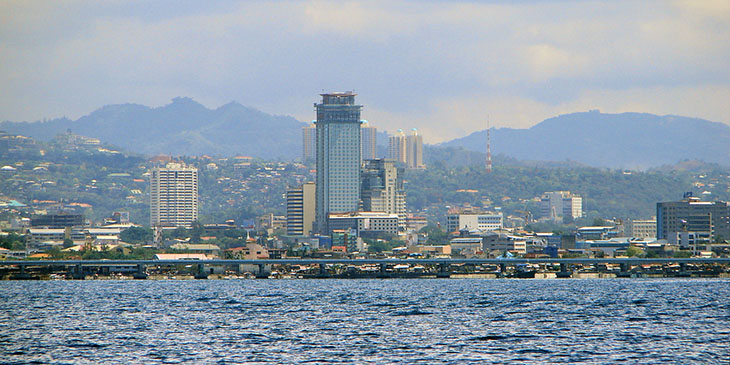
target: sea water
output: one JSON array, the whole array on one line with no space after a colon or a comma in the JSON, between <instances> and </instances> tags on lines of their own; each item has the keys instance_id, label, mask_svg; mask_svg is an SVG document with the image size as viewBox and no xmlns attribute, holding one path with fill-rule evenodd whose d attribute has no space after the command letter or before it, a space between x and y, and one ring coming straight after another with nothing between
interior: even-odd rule
<instances>
[{"instance_id":1,"label":"sea water","mask_svg":"<svg viewBox=\"0 0 730 365\"><path fill-rule=\"evenodd\" d=\"M0 282L0 363L303 363L486 363L620 363L727 363L730 359L730 281L722 279L647 280L637 279L555 280L433 279L347 280L324 279L320 280L52 281Z\"/></svg>"}]
</instances>

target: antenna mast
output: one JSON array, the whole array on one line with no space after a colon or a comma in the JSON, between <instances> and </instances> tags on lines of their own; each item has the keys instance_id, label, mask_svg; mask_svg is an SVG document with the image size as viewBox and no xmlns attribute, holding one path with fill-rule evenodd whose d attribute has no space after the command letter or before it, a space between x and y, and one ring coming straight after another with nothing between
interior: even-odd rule
<instances>
[{"instance_id":1,"label":"antenna mast","mask_svg":"<svg viewBox=\"0 0 730 365\"><path fill-rule=\"evenodd\" d=\"M490 144L490 133L489 116L487 119L487 145L486 166L486 172L491 174L492 170L491 147Z\"/></svg>"}]
</instances>

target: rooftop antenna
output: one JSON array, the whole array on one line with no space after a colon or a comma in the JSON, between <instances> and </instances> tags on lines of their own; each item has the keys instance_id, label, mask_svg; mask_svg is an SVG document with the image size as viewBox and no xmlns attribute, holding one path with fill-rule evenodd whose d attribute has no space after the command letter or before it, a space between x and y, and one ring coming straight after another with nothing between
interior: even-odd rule
<instances>
[{"instance_id":1,"label":"rooftop antenna","mask_svg":"<svg viewBox=\"0 0 730 365\"><path fill-rule=\"evenodd\" d=\"M487 116L487 145L486 166L486 172L491 174L492 170L492 165L490 139L490 131L489 116Z\"/></svg>"}]
</instances>

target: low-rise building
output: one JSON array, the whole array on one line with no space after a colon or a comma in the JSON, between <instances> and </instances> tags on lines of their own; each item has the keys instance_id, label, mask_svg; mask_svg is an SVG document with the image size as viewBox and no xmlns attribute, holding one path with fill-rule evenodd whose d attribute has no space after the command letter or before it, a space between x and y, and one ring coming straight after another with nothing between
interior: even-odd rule
<instances>
[{"instance_id":1,"label":"low-rise building","mask_svg":"<svg viewBox=\"0 0 730 365\"><path fill-rule=\"evenodd\" d=\"M630 220L628 223L628 230L627 235L632 237L639 238L643 239L656 237L657 222L655 217L654 219L640 220Z\"/></svg>"},{"instance_id":2,"label":"low-rise building","mask_svg":"<svg viewBox=\"0 0 730 365\"><path fill-rule=\"evenodd\" d=\"M211 244L199 244L181 243L177 243L170 246L170 249L187 251L197 253L201 253L213 257L219 257L221 249L217 245Z\"/></svg>"},{"instance_id":3,"label":"low-rise building","mask_svg":"<svg viewBox=\"0 0 730 365\"><path fill-rule=\"evenodd\" d=\"M44 243L48 242L62 244L65 238L69 238L67 230L62 228L30 228L28 231L29 236L28 241L28 245L32 248L37 248Z\"/></svg>"},{"instance_id":4,"label":"low-rise building","mask_svg":"<svg viewBox=\"0 0 730 365\"><path fill-rule=\"evenodd\" d=\"M439 256L450 256L452 251L450 245L445 245L423 246L413 246L410 250L417 253L424 255Z\"/></svg>"},{"instance_id":5,"label":"low-rise building","mask_svg":"<svg viewBox=\"0 0 730 365\"><path fill-rule=\"evenodd\" d=\"M331 231L340 230L348 231L354 229L358 236L363 232L385 232L391 234L398 234L398 230L399 218L397 214L390 214L378 212L355 212L351 213L330 213L328 219L328 226Z\"/></svg>"},{"instance_id":6,"label":"low-rise building","mask_svg":"<svg viewBox=\"0 0 730 365\"><path fill-rule=\"evenodd\" d=\"M268 249L265 247L256 243L249 242L245 246L232 248L225 250L225 257L228 259L239 259L246 260L267 259L269 258Z\"/></svg>"},{"instance_id":7,"label":"low-rise building","mask_svg":"<svg viewBox=\"0 0 730 365\"><path fill-rule=\"evenodd\" d=\"M573 194L569 191L556 191L554 192L545 192L540 199L540 216L543 218L552 219L556 219L564 217L568 217L574 219L580 218L583 214L582 209L582 199L580 196Z\"/></svg>"},{"instance_id":8,"label":"low-rise building","mask_svg":"<svg viewBox=\"0 0 730 365\"><path fill-rule=\"evenodd\" d=\"M410 213L406 215L406 229L409 231L419 231L423 228L427 226L428 224L426 217L421 216L417 216Z\"/></svg>"},{"instance_id":9,"label":"low-rise building","mask_svg":"<svg viewBox=\"0 0 730 365\"><path fill-rule=\"evenodd\" d=\"M171 254L159 253L154 255L153 259L156 260L208 260L213 259L204 254L198 253L187 253Z\"/></svg>"},{"instance_id":10,"label":"low-rise building","mask_svg":"<svg viewBox=\"0 0 730 365\"><path fill-rule=\"evenodd\" d=\"M503 217L502 213L456 213L447 215L447 232L454 232L463 230L472 231L480 231L484 232L489 231L493 231L503 229Z\"/></svg>"},{"instance_id":11,"label":"low-rise building","mask_svg":"<svg viewBox=\"0 0 730 365\"><path fill-rule=\"evenodd\" d=\"M471 256L479 254L483 252L483 246L482 237L462 237L458 238L454 238L450 240L450 243L452 255Z\"/></svg>"},{"instance_id":12,"label":"low-rise building","mask_svg":"<svg viewBox=\"0 0 730 365\"><path fill-rule=\"evenodd\" d=\"M603 240L611 238L616 237L616 233L613 226L587 226L585 227L581 227L577 229L576 240Z\"/></svg>"},{"instance_id":13,"label":"low-rise building","mask_svg":"<svg viewBox=\"0 0 730 365\"><path fill-rule=\"evenodd\" d=\"M527 245L524 237L510 235L502 233L488 233L483 236L483 248L484 252L490 252L494 251L505 252L514 252L520 254L526 254L526 249Z\"/></svg>"}]
</instances>

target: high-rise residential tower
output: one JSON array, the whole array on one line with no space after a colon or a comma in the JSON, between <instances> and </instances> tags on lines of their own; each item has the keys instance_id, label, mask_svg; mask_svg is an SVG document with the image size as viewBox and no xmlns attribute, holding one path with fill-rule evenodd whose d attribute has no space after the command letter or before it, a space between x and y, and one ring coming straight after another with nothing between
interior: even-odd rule
<instances>
[{"instance_id":1,"label":"high-rise residential tower","mask_svg":"<svg viewBox=\"0 0 730 365\"><path fill-rule=\"evenodd\" d=\"M401 128L394 135L389 137L388 154L388 158L394 161L399 164L405 165L407 161L406 137Z\"/></svg>"},{"instance_id":2,"label":"high-rise residential tower","mask_svg":"<svg viewBox=\"0 0 730 365\"><path fill-rule=\"evenodd\" d=\"M303 147L302 163L307 164L316 162L316 124L314 122L306 126L302 127Z\"/></svg>"},{"instance_id":3,"label":"high-rise residential tower","mask_svg":"<svg viewBox=\"0 0 730 365\"><path fill-rule=\"evenodd\" d=\"M363 124L361 126L361 148L362 156L361 154L363 160L376 159L377 149L377 131L376 127L370 126L366 120L362 120Z\"/></svg>"},{"instance_id":4,"label":"high-rise residential tower","mask_svg":"<svg viewBox=\"0 0 730 365\"><path fill-rule=\"evenodd\" d=\"M414 128L411 135L406 138L406 163L408 168L415 169L421 169L425 167L423 163L423 147L422 136L418 135L417 130Z\"/></svg>"},{"instance_id":5,"label":"high-rise residential tower","mask_svg":"<svg viewBox=\"0 0 730 365\"><path fill-rule=\"evenodd\" d=\"M190 227L198 218L198 170L192 166L187 166L183 163L169 163L164 167L156 167L152 169L150 181L150 225L155 226L177 226Z\"/></svg>"},{"instance_id":6,"label":"high-rise residential tower","mask_svg":"<svg viewBox=\"0 0 730 365\"><path fill-rule=\"evenodd\" d=\"M286 194L287 208L287 234L291 236L305 236L310 234L313 228L313 223L315 219L315 183L309 182L298 187L289 189Z\"/></svg>"},{"instance_id":7,"label":"high-rise residential tower","mask_svg":"<svg viewBox=\"0 0 730 365\"><path fill-rule=\"evenodd\" d=\"M398 217L398 230L401 232L405 231L406 223L406 208L405 193L402 176L403 172L402 168L397 168L393 160L376 159L376 160L364 160L361 175L362 184L361 190L363 210L367 212L382 212L390 214L396 214Z\"/></svg>"},{"instance_id":8,"label":"high-rise residential tower","mask_svg":"<svg viewBox=\"0 0 730 365\"><path fill-rule=\"evenodd\" d=\"M327 233L327 222L328 214L335 213L354 212L358 210L360 202L361 128L360 117L362 106L355 104L355 94L351 92L322 93L322 103L314 104L317 114L316 127L317 131L316 160L317 171L316 180L316 230L321 233Z\"/></svg>"}]
</instances>

